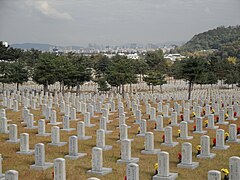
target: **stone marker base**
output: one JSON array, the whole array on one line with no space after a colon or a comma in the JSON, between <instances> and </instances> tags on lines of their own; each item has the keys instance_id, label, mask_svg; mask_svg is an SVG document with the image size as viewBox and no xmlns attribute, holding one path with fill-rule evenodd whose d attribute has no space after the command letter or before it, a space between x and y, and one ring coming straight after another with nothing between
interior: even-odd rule
<instances>
[{"instance_id":1,"label":"stone marker base","mask_svg":"<svg viewBox=\"0 0 240 180\"><path fill-rule=\"evenodd\" d=\"M188 120L190 121L185 121L191 124L194 123L194 120Z\"/></svg>"},{"instance_id":2,"label":"stone marker base","mask_svg":"<svg viewBox=\"0 0 240 180\"><path fill-rule=\"evenodd\" d=\"M165 177L162 177L158 175L153 176L153 180L173 180L177 179L178 175L178 173L169 173L169 176Z\"/></svg>"},{"instance_id":3,"label":"stone marker base","mask_svg":"<svg viewBox=\"0 0 240 180\"><path fill-rule=\"evenodd\" d=\"M118 158L117 163L135 163L139 162L139 158L134 158L133 156L130 160L125 160L119 159Z\"/></svg>"},{"instance_id":4,"label":"stone marker base","mask_svg":"<svg viewBox=\"0 0 240 180\"><path fill-rule=\"evenodd\" d=\"M104 175L108 174L112 172L112 168L105 168L103 167L101 171L89 170L86 172L89 173L99 175Z\"/></svg>"},{"instance_id":5,"label":"stone marker base","mask_svg":"<svg viewBox=\"0 0 240 180\"><path fill-rule=\"evenodd\" d=\"M100 147L98 148L102 148L103 151L111 150L112 148L112 146L108 145L103 146L105 147Z\"/></svg>"},{"instance_id":6,"label":"stone marker base","mask_svg":"<svg viewBox=\"0 0 240 180\"><path fill-rule=\"evenodd\" d=\"M127 126L128 129L132 128L130 127L132 126ZM116 128L119 129L119 127Z\"/></svg>"},{"instance_id":7,"label":"stone marker base","mask_svg":"<svg viewBox=\"0 0 240 180\"><path fill-rule=\"evenodd\" d=\"M54 146L60 147L66 145L68 143L66 142L61 142L57 143L48 143L49 145Z\"/></svg>"},{"instance_id":8,"label":"stone marker base","mask_svg":"<svg viewBox=\"0 0 240 180\"><path fill-rule=\"evenodd\" d=\"M202 154L197 155L197 158L201 158L205 159L210 158L211 159L215 157L217 155L215 153L211 153L208 155L200 155Z\"/></svg>"},{"instance_id":9,"label":"stone marker base","mask_svg":"<svg viewBox=\"0 0 240 180\"><path fill-rule=\"evenodd\" d=\"M192 133L197 134L206 134L208 132L206 131L195 131Z\"/></svg>"},{"instance_id":10,"label":"stone marker base","mask_svg":"<svg viewBox=\"0 0 240 180\"><path fill-rule=\"evenodd\" d=\"M77 118L79 119L70 119L70 121L80 121L82 119Z\"/></svg>"},{"instance_id":11,"label":"stone marker base","mask_svg":"<svg viewBox=\"0 0 240 180\"><path fill-rule=\"evenodd\" d=\"M1 180L5 180L5 174L1 174L0 179Z\"/></svg>"},{"instance_id":12,"label":"stone marker base","mask_svg":"<svg viewBox=\"0 0 240 180\"><path fill-rule=\"evenodd\" d=\"M219 128L219 126L214 126L212 127L206 127L206 129L210 129L214 130Z\"/></svg>"},{"instance_id":13,"label":"stone marker base","mask_svg":"<svg viewBox=\"0 0 240 180\"><path fill-rule=\"evenodd\" d=\"M67 129L61 129L61 131L67 131L68 132L76 130L76 128L69 128Z\"/></svg>"},{"instance_id":14,"label":"stone marker base","mask_svg":"<svg viewBox=\"0 0 240 180\"><path fill-rule=\"evenodd\" d=\"M177 127L181 125L179 124L172 124L171 122L170 126L174 126Z\"/></svg>"},{"instance_id":15,"label":"stone marker base","mask_svg":"<svg viewBox=\"0 0 240 180\"><path fill-rule=\"evenodd\" d=\"M144 137L145 137L145 134L138 134L135 136Z\"/></svg>"},{"instance_id":16,"label":"stone marker base","mask_svg":"<svg viewBox=\"0 0 240 180\"><path fill-rule=\"evenodd\" d=\"M120 143L121 141L122 140L117 140L116 142ZM127 139L130 140L132 142L135 140L133 139Z\"/></svg>"},{"instance_id":17,"label":"stone marker base","mask_svg":"<svg viewBox=\"0 0 240 180\"><path fill-rule=\"evenodd\" d=\"M77 155L73 156L71 155L67 155L63 157L68 158L72 160L77 160L79 158L83 157L87 155L87 153L78 153Z\"/></svg>"},{"instance_id":18,"label":"stone marker base","mask_svg":"<svg viewBox=\"0 0 240 180\"><path fill-rule=\"evenodd\" d=\"M161 145L170 147L174 147L178 145L180 143L178 142L174 142L170 143L161 143Z\"/></svg>"},{"instance_id":19,"label":"stone marker base","mask_svg":"<svg viewBox=\"0 0 240 180\"><path fill-rule=\"evenodd\" d=\"M219 122L215 124L225 125L228 125L230 123L228 122Z\"/></svg>"},{"instance_id":20,"label":"stone marker base","mask_svg":"<svg viewBox=\"0 0 240 180\"><path fill-rule=\"evenodd\" d=\"M176 139L184 140L188 140L193 139L193 136L188 136L186 137L179 137Z\"/></svg>"},{"instance_id":21,"label":"stone marker base","mask_svg":"<svg viewBox=\"0 0 240 180\"><path fill-rule=\"evenodd\" d=\"M142 150L141 153L144 154L156 154L162 150L158 149L154 149L152 150Z\"/></svg>"},{"instance_id":22,"label":"stone marker base","mask_svg":"<svg viewBox=\"0 0 240 180\"><path fill-rule=\"evenodd\" d=\"M92 124L86 125L85 123L85 127L92 127L96 126L96 124Z\"/></svg>"},{"instance_id":23,"label":"stone marker base","mask_svg":"<svg viewBox=\"0 0 240 180\"><path fill-rule=\"evenodd\" d=\"M181 168L194 169L198 167L199 166L199 162L192 162L192 164L188 164L180 163L176 165L178 166L176 167Z\"/></svg>"},{"instance_id":24,"label":"stone marker base","mask_svg":"<svg viewBox=\"0 0 240 180\"><path fill-rule=\"evenodd\" d=\"M105 134L110 134L114 131L107 130L106 129Z\"/></svg>"},{"instance_id":25,"label":"stone marker base","mask_svg":"<svg viewBox=\"0 0 240 180\"><path fill-rule=\"evenodd\" d=\"M228 140L225 142L232 143L240 143L240 139L235 139L237 140ZM239 134L238 136L240 136Z\"/></svg>"},{"instance_id":26,"label":"stone marker base","mask_svg":"<svg viewBox=\"0 0 240 180\"><path fill-rule=\"evenodd\" d=\"M229 148L230 146L225 145L223 146L219 147L221 146L214 146L213 149L220 150L225 150Z\"/></svg>"},{"instance_id":27,"label":"stone marker base","mask_svg":"<svg viewBox=\"0 0 240 180\"><path fill-rule=\"evenodd\" d=\"M18 139L14 141L12 140L8 140L5 142L10 143L16 144L20 142L20 139Z\"/></svg>"},{"instance_id":28,"label":"stone marker base","mask_svg":"<svg viewBox=\"0 0 240 180\"><path fill-rule=\"evenodd\" d=\"M38 126L34 126L32 127L24 127L24 129L38 129Z\"/></svg>"},{"instance_id":29,"label":"stone marker base","mask_svg":"<svg viewBox=\"0 0 240 180\"><path fill-rule=\"evenodd\" d=\"M92 139L92 136L85 136L81 137L78 137L79 140L87 140Z\"/></svg>"},{"instance_id":30,"label":"stone marker base","mask_svg":"<svg viewBox=\"0 0 240 180\"><path fill-rule=\"evenodd\" d=\"M225 120L231 120L236 121L238 119L236 118L228 118Z\"/></svg>"},{"instance_id":31,"label":"stone marker base","mask_svg":"<svg viewBox=\"0 0 240 180\"><path fill-rule=\"evenodd\" d=\"M51 125L58 125L62 124L62 122L58 122L52 123L51 122L46 124Z\"/></svg>"},{"instance_id":32,"label":"stone marker base","mask_svg":"<svg viewBox=\"0 0 240 180\"><path fill-rule=\"evenodd\" d=\"M42 166L40 166L33 164L35 165L30 165L30 169L39 170L45 170L49 168L53 167L53 163L45 162L46 163Z\"/></svg>"},{"instance_id":33,"label":"stone marker base","mask_svg":"<svg viewBox=\"0 0 240 180\"><path fill-rule=\"evenodd\" d=\"M162 129L154 129L154 131L165 131L165 128L160 128Z\"/></svg>"},{"instance_id":34,"label":"stone marker base","mask_svg":"<svg viewBox=\"0 0 240 180\"><path fill-rule=\"evenodd\" d=\"M25 152L21 151L23 152L20 151L16 152L17 154L30 155L34 154L34 150L30 150Z\"/></svg>"},{"instance_id":35,"label":"stone marker base","mask_svg":"<svg viewBox=\"0 0 240 180\"><path fill-rule=\"evenodd\" d=\"M41 137L46 137L51 135L51 133L46 133L42 134L36 134L36 136L41 136L39 137L43 136Z\"/></svg>"}]
</instances>

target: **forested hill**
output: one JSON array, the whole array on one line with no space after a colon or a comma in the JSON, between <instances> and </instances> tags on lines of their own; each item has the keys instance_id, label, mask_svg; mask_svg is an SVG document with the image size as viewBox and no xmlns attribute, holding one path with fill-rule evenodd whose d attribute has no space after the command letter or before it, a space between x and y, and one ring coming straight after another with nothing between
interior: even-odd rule
<instances>
[{"instance_id":1,"label":"forested hill","mask_svg":"<svg viewBox=\"0 0 240 180\"><path fill-rule=\"evenodd\" d=\"M215 49L222 50L227 49L227 51L230 50L235 54L240 48L240 26L238 25L239 26L235 26L223 27L223 26L195 35L192 39L178 49L182 52L191 52L203 50Z\"/></svg>"}]
</instances>

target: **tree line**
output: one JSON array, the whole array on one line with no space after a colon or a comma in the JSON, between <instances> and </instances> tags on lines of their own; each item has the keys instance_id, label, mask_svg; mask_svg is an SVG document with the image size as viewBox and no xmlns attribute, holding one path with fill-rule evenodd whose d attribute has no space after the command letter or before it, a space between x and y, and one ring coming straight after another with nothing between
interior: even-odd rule
<instances>
[{"instance_id":1,"label":"tree line","mask_svg":"<svg viewBox=\"0 0 240 180\"><path fill-rule=\"evenodd\" d=\"M209 54L189 56L183 60L178 60L173 63L165 59L162 50L150 51L143 55L138 59L129 59L125 56L116 55L110 58L101 54L88 57L79 54L71 53L64 54L59 56L53 53L43 52L33 49L26 51L9 47L5 47L0 41L0 81L3 85L7 83L15 83L18 90L20 84L28 81L30 79L44 87L44 91L48 91L48 86L57 82L60 82L60 92L75 87L78 94L81 87L85 82L93 81L99 84L98 89L101 92L109 91L111 87L115 87L119 93L124 94L124 85L128 84L132 85L140 81L145 81L148 85L150 90L153 92L155 86L159 86L161 90L162 85L167 83L166 77L173 77L176 79L183 79L187 81L189 85L189 99L193 84L216 84L218 80L231 85L236 84L240 84L240 60L236 57L223 57L220 51Z\"/></svg>"}]
</instances>

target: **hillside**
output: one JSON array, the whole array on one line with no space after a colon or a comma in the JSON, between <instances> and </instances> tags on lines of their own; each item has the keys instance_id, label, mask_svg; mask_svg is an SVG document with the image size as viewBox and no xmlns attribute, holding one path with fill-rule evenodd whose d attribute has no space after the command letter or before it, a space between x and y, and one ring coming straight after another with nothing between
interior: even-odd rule
<instances>
[{"instance_id":1,"label":"hillside","mask_svg":"<svg viewBox=\"0 0 240 180\"><path fill-rule=\"evenodd\" d=\"M181 52L191 52L211 49L224 50L231 51L231 54L236 55L238 54L240 47L240 26L238 25L239 26L235 26L223 27L223 26L195 35L193 38L178 49Z\"/></svg>"}]
</instances>

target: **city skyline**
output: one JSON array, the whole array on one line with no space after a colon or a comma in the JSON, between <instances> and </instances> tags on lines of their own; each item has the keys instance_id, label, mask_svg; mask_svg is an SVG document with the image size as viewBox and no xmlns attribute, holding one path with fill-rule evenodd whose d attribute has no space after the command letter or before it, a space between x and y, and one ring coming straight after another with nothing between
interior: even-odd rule
<instances>
[{"instance_id":1,"label":"city skyline","mask_svg":"<svg viewBox=\"0 0 240 180\"><path fill-rule=\"evenodd\" d=\"M187 0L165 0L161 1L153 0L117 0L113 1L107 0L83 0L79 1L75 0L64 1L60 0L53 0L49 1L39 0L35 1L31 0L13 0L9 1L5 0L0 0L0 40L7 41L11 44L16 43L43 43L67 46L74 45L86 46L90 43L115 45L119 45L129 43L138 43L142 44L153 43L161 43L171 41L188 41L194 35L219 26L223 26L236 25L240 24L240 0L195 0L191 1Z\"/></svg>"}]
</instances>

